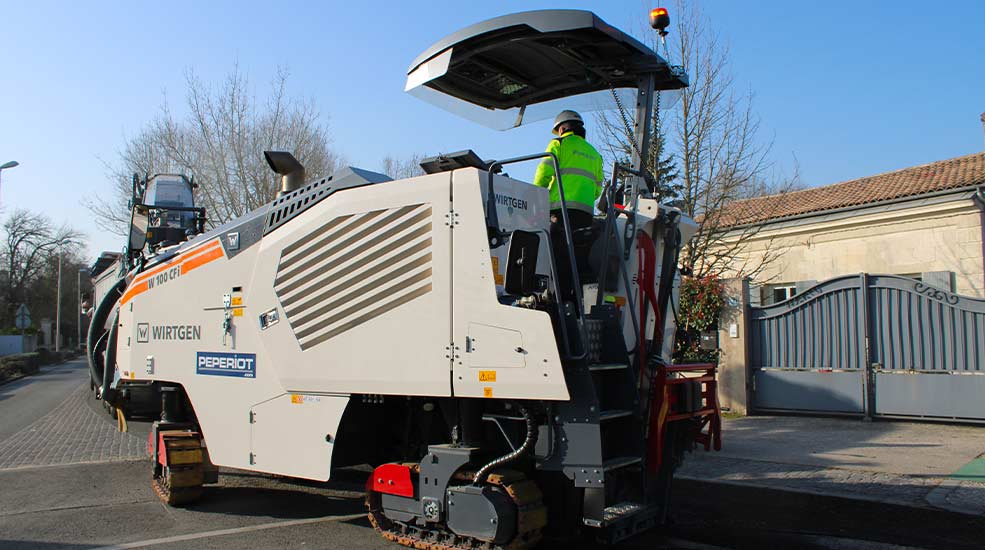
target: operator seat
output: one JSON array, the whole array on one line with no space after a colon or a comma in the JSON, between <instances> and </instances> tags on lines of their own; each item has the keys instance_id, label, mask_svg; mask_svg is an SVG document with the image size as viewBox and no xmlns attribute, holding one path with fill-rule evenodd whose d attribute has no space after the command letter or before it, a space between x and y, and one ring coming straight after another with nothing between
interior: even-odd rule
<instances>
[{"instance_id":1,"label":"operator seat","mask_svg":"<svg viewBox=\"0 0 985 550\"><path fill-rule=\"evenodd\" d=\"M191 209L195 207L193 185L184 175L166 174L158 174L148 180L142 201L151 208L151 217L148 229L147 245L152 247L178 244L197 232L196 215Z\"/></svg>"}]
</instances>

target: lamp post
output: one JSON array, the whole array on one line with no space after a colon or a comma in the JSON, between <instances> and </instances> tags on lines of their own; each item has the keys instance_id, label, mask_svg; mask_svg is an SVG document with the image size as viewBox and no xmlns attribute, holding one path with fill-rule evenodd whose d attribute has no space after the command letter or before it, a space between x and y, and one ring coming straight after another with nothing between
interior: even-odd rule
<instances>
[{"instance_id":1,"label":"lamp post","mask_svg":"<svg viewBox=\"0 0 985 550\"><path fill-rule=\"evenodd\" d=\"M82 274L88 270L85 268L78 268L78 278L77 285L78 293L77 310L78 308L77 317L77 345L81 350L82 328L84 315L82 307L82 288L81 286Z\"/></svg>"},{"instance_id":2,"label":"lamp post","mask_svg":"<svg viewBox=\"0 0 985 550\"><path fill-rule=\"evenodd\" d=\"M2 176L2 171L6 169L13 168L19 165L20 164L16 161L10 161L0 165L0 176Z\"/></svg>"},{"instance_id":3,"label":"lamp post","mask_svg":"<svg viewBox=\"0 0 985 550\"><path fill-rule=\"evenodd\" d=\"M58 271L56 287L56 316L55 339L55 350L57 353L60 349L60 321L61 281L62 265L61 250L59 250L58 257Z\"/></svg>"}]
</instances>

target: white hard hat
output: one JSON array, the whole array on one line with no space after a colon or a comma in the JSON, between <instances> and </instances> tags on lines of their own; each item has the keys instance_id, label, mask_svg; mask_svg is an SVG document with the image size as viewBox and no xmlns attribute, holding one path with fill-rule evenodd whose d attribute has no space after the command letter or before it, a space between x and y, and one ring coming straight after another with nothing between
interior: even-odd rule
<instances>
[{"instance_id":1,"label":"white hard hat","mask_svg":"<svg viewBox=\"0 0 985 550\"><path fill-rule=\"evenodd\" d=\"M559 126L567 122L577 122L581 124L585 124L580 114L572 110L565 110L559 113L555 119L552 132L556 134Z\"/></svg>"}]
</instances>

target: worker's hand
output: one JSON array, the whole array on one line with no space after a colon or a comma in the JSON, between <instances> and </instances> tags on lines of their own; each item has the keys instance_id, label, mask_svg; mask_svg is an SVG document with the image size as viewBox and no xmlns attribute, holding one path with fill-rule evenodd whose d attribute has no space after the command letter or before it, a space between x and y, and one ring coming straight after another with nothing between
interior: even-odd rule
<instances>
[{"instance_id":1,"label":"worker's hand","mask_svg":"<svg viewBox=\"0 0 985 550\"><path fill-rule=\"evenodd\" d=\"M597 202L597 207L600 212L605 213L609 210L608 199L608 194L604 189L603 192L599 198Z\"/></svg>"}]
</instances>

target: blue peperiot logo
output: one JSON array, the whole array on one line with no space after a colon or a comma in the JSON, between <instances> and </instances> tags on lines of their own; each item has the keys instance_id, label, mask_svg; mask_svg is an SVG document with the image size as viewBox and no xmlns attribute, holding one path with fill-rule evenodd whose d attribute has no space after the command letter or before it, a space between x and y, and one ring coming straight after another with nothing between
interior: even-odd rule
<instances>
[{"instance_id":1,"label":"blue peperiot logo","mask_svg":"<svg viewBox=\"0 0 985 550\"><path fill-rule=\"evenodd\" d=\"M255 378L256 370L256 355L243 353L205 352L197 352L196 369L197 374L251 378Z\"/></svg>"}]
</instances>

